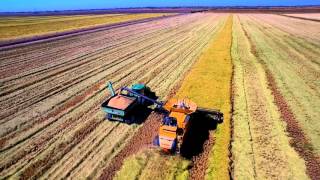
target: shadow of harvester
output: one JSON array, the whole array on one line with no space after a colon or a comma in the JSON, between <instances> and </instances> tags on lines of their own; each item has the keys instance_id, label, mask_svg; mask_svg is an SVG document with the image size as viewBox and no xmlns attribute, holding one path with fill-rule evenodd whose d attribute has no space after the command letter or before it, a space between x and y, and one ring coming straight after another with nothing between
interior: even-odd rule
<instances>
[{"instance_id":1,"label":"shadow of harvester","mask_svg":"<svg viewBox=\"0 0 320 180\"><path fill-rule=\"evenodd\" d=\"M190 159L194 156L196 156L203 152L203 147L204 143L209 137L209 131L211 130L215 130L217 127L218 121L217 121L207 114L205 113L201 113L197 112L191 115L190 124L184 138L180 151L181 156L186 157L184 158Z\"/></svg>"}]
</instances>

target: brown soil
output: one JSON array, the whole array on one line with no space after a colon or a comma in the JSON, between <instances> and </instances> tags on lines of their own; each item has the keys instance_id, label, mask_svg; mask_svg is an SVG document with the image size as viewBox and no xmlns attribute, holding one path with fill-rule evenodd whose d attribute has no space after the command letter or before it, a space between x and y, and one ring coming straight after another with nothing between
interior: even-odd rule
<instances>
[{"instance_id":1,"label":"brown soil","mask_svg":"<svg viewBox=\"0 0 320 180\"><path fill-rule=\"evenodd\" d=\"M105 168L100 178L101 179L105 179L109 180L113 179L113 178L115 174L121 167L125 158L136 153L143 147L148 144L152 144L153 138L157 135L161 120L161 115L160 115L156 113L152 113L148 118L144 124L135 134L129 141L123 149L113 158L109 164L109 166Z\"/></svg>"},{"instance_id":2,"label":"brown soil","mask_svg":"<svg viewBox=\"0 0 320 180\"><path fill-rule=\"evenodd\" d=\"M320 179L320 157L316 156L316 155L313 151L312 146L307 138L304 134L299 124L290 108L285 99L277 87L275 80L271 73L267 68L266 70L267 77L269 85L269 86L275 98L275 102L279 109L280 110L282 119L287 123L287 133L288 131L290 137L292 137L290 143L303 159L305 160L307 169L307 173L311 179L316 180Z\"/></svg>"},{"instance_id":3,"label":"brown soil","mask_svg":"<svg viewBox=\"0 0 320 180\"><path fill-rule=\"evenodd\" d=\"M232 70L231 87L230 91L231 95L230 98L231 106L231 110L230 115L231 113L230 124L230 134L231 134L229 146L229 175L230 179L234 179L234 167L233 162L234 158L232 152L232 144L234 140L234 121L233 116L234 112L234 108L235 90L236 92L235 87L236 89L235 85L234 76L235 78L234 71L235 73L234 69L235 67L233 62L232 66Z\"/></svg>"},{"instance_id":4,"label":"brown soil","mask_svg":"<svg viewBox=\"0 0 320 180\"><path fill-rule=\"evenodd\" d=\"M200 180L204 179L206 170L207 168L208 158L211 150L214 144L214 137L211 135L210 135L208 140L204 143L203 148L203 152L196 156L192 158L193 164L193 165L189 172L189 178L191 179Z\"/></svg>"}]
</instances>

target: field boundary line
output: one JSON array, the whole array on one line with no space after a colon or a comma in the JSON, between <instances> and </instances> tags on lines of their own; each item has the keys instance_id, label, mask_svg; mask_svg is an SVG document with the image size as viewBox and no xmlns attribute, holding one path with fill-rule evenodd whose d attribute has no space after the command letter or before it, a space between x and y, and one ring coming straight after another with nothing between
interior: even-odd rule
<instances>
[{"instance_id":1,"label":"field boundary line","mask_svg":"<svg viewBox=\"0 0 320 180\"><path fill-rule=\"evenodd\" d=\"M277 15L290 18L304 20L316 22L320 22L320 20L316 19L306 18L302 17L292 16L284 14L277 14Z\"/></svg>"}]
</instances>

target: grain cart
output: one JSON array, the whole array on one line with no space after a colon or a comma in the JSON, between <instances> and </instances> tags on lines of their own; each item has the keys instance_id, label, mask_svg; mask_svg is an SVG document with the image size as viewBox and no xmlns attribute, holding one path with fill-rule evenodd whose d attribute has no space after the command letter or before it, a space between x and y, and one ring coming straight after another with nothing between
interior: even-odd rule
<instances>
[{"instance_id":1,"label":"grain cart","mask_svg":"<svg viewBox=\"0 0 320 180\"><path fill-rule=\"evenodd\" d=\"M151 91L149 87L148 87L143 84L136 84L132 85L131 89L127 87L122 87L116 94L114 90L111 82L108 82L107 87L111 93L111 97L106 100L106 101L102 103L102 109L106 114L106 118L109 120L119 121L124 122L129 124L134 123L139 112L135 112L138 107L142 109L154 104L159 107L163 106L161 102L156 101L157 98L154 92Z\"/></svg>"}]
</instances>

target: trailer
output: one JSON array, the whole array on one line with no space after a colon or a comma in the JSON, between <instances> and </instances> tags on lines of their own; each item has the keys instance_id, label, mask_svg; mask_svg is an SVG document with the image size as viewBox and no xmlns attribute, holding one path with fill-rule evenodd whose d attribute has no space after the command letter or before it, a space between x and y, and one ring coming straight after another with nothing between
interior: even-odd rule
<instances>
[{"instance_id":1,"label":"trailer","mask_svg":"<svg viewBox=\"0 0 320 180\"><path fill-rule=\"evenodd\" d=\"M157 97L155 93L150 90L150 88L143 84L134 84L131 88L125 87L121 87L116 94L114 90L111 82L108 82L107 87L111 93L111 97L110 97L105 101L101 104L102 109L106 114L106 119L115 121L119 121L124 122L130 124L135 122L139 112L134 110L139 108L142 109L146 108L151 105L155 104L157 107L161 107L163 104L160 102L156 101Z\"/></svg>"}]
</instances>

